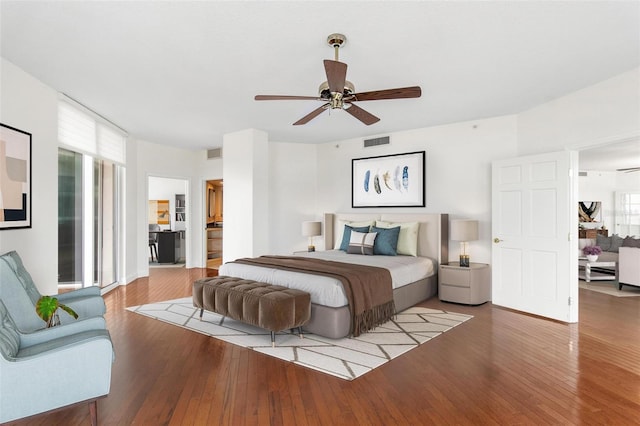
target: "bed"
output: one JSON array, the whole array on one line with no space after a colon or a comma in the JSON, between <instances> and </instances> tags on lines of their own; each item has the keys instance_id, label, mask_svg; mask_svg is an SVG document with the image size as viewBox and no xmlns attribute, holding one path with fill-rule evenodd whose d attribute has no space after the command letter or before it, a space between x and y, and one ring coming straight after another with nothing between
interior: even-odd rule
<instances>
[{"instance_id":1,"label":"bed","mask_svg":"<svg viewBox=\"0 0 640 426\"><path fill-rule=\"evenodd\" d=\"M325 246L328 250L309 253L296 253L301 256L351 263L382 267L389 270L392 280L393 296L396 312L400 312L437 294L437 273L439 264L448 260L448 214L410 214L406 213L386 214L360 213L334 214L326 213L324 217L323 237ZM341 338L349 335L351 330L351 314L341 283L326 277L300 272L285 271L268 267L229 262L221 266L219 271L220 275L231 276L294 288L309 292L311 296L311 319L303 328L309 332L331 338ZM401 253L397 256L366 256L348 253L337 249L342 241L345 223L354 226L368 222L391 226L402 224L401 231L413 224L413 229L417 229L417 237L413 240L403 240Z\"/></svg>"}]
</instances>

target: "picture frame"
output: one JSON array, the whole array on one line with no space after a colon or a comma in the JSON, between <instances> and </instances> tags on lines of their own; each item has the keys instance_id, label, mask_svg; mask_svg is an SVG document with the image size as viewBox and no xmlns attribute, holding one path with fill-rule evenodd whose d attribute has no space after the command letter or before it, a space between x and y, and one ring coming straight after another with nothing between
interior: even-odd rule
<instances>
[{"instance_id":1,"label":"picture frame","mask_svg":"<svg viewBox=\"0 0 640 426\"><path fill-rule=\"evenodd\" d=\"M425 151L352 159L352 208L380 207L425 207L426 190L425 189L426 155Z\"/></svg>"},{"instance_id":2,"label":"picture frame","mask_svg":"<svg viewBox=\"0 0 640 426\"><path fill-rule=\"evenodd\" d=\"M0 230L32 228L32 137L31 133L0 123Z\"/></svg>"}]
</instances>

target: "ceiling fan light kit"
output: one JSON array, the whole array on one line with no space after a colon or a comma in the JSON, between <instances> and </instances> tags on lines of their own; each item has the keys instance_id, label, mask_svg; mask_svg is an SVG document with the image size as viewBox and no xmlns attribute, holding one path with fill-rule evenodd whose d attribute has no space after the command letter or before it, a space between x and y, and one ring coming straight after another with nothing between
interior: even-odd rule
<instances>
[{"instance_id":1,"label":"ceiling fan light kit","mask_svg":"<svg viewBox=\"0 0 640 426\"><path fill-rule=\"evenodd\" d=\"M336 109L342 109L366 125L370 125L379 122L379 118L357 106L352 102L376 100L411 98L417 98L421 96L421 88L416 86L359 93L355 93L355 86L351 82L346 80L347 64L339 61L339 49L346 41L346 35L335 33L327 36L327 43L335 50L335 60L324 60L324 64L327 80L320 84L317 97L284 95L256 95L254 99L258 101L267 100L313 100L325 102L324 104L294 123L292 125L303 125L319 115L325 110Z\"/></svg>"}]
</instances>

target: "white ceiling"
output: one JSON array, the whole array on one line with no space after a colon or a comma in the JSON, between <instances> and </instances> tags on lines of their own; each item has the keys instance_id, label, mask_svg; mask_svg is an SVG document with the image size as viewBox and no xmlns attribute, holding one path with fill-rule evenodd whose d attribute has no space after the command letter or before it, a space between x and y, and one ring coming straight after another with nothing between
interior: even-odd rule
<instances>
[{"instance_id":1,"label":"white ceiling","mask_svg":"<svg viewBox=\"0 0 640 426\"><path fill-rule=\"evenodd\" d=\"M586 1L354 2L304 1L296 2L196 1L108 2L0 1L0 55L47 84L84 104L141 139L191 149L221 147L223 134L248 128L265 129L272 141L313 143L386 134L390 132L515 113L640 66L640 1ZM358 105L382 119L369 127L342 111L326 112L303 127L290 125L320 105L317 101L253 101L254 94L282 94L316 96L319 84L325 80L322 59L333 59L333 49L326 44L328 34L341 31L349 39L340 52L340 60L348 64L347 79L355 84L357 92L420 85L424 94L418 99L362 102Z\"/></svg>"}]
</instances>

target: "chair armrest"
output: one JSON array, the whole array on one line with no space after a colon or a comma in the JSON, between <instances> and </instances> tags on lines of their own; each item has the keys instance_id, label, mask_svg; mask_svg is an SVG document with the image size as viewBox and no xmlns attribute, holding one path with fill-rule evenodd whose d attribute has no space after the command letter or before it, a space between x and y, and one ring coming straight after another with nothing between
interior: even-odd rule
<instances>
[{"instance_id":1,"label":"chair armrest","mask_svg":"<svg viewBox=\"0 0 640 426\"><path fill-rule=\"evenodd\" d=\"M49 355L57 351L63 351L86 343L92 340L97 340L106 338L110 341L110 336L108 330L104 329L88 330L60 337L50 340L46 340L36 344L26 347L21 346L16 357L16 361L24 360L33 357L37 357L43 355Z\"/></svg>"},{"instance_id":2,"label":"chair armrest","mask_svg":"<svg viewBox=\"0 0 640 426\"><path fill-rule=\"evenodd\" d=\"M66 300L59 300L59 302L64 304L75 311L78 315L78 320L90 318L104 315L106 311L106 306L103 297L82 297ZM69 324L77 321L77 320L64 311L59 309L58 313L61 324Z\"/></svg>"},{"instance_id":3,"label":"chair armrest","mask_svg":"<svg viewBox=\"0 0 640 426\"><path fill-rule=\"evenodd\" d=\"M21 333L20 336L21 341L20 346L23 347L28 347L39 344L43 342L49 341L87 331L94 330L102 330L106 329L106 320L102 317L94 317L83 320L79 320L63 325L43 329L30 333Z\"/></svg>"}]
</instances>

